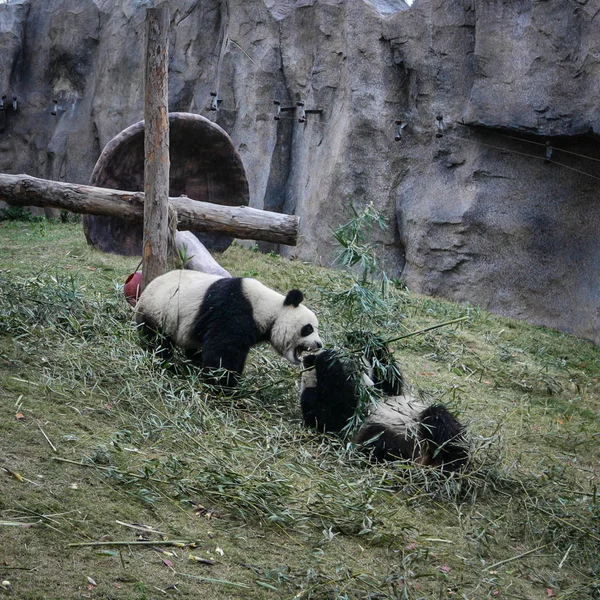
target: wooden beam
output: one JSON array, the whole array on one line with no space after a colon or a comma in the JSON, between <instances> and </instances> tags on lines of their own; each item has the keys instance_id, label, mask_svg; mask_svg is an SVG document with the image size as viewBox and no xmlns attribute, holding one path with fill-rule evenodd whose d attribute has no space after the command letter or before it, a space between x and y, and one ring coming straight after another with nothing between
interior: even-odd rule
<instances>
[{"instance_id":1,"label":"wooden beam","mask_svg":"<svg viewBox=\"0 0 600 600\"><path fill-rule=\"evenodd\" d=\"M146 28L147 36L145 72L144 147L145 151L144 172L144 182L145 194L142 257L143 263L142 270L143 274L142 291L153 279L167 272L168 243L169 229L168 225L169 187L169 170L170 166L169 147L168 92L168 33L170 21L170 12L167 3L155 8L148 8L146 12Z\"/></svg>"},{"instance_id":2,"label":"wooden beam","mask_svg":"<svg viewBox=\"0 0 600 600\"><path fill-rule=\"evenodd\" d=\"M24 175L0 174L0 200L10 205L25 206L53 207L77 213L103 215L117 217L137 222L142 221L144 209L144 194L140 192L131 192L46 180ZM239 207L225 206L193 200L186 197L168 198L178 214L178 230L197 230L230 235L234 237L279 243L293 246L297 244L298 226L299 221L297 216L264 211L243 206Z\"/></svg>"}]
</instances>

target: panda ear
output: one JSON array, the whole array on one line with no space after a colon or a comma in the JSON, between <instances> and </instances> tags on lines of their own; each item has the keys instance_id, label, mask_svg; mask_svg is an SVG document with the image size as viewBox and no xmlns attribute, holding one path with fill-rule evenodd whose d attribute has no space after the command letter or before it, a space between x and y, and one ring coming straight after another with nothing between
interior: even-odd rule
<instances>
[{"instance_id":1,"label":"panda ear","mask_svg":"<svg viewBox=\"0 0 600 600\"><path fill-rule=\"evenodd\" d=\"M289 291L286 296L284 302L284 306L292 305L297 308L302 301L303 301L304 297L302 292L298 290L294 289Z\"/></svg>"}]
</instances>

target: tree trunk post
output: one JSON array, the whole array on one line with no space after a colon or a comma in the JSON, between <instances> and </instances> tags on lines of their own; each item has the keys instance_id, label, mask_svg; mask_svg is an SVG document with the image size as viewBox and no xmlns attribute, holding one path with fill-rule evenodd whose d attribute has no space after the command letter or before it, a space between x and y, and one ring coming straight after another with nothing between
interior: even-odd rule
<instances>
[{"instance_id":1,"label":"tree trunk post","mask_svg":"<svg viewBox=\"0 0 600 600\"><path fill-rule=\"evenodd\" d=\"M168 249L168 217L169 171L170 166L169 149L168 92L168 35L170 16L168 5L164 3L160 7L147 9L146 20L147 43L145 69L145 107L144 111L145 131L145 167L144 178L145 196L142 256L143 262L143 276L142 289L156 277L166 272Z\"/></svg>"}]
</instances>

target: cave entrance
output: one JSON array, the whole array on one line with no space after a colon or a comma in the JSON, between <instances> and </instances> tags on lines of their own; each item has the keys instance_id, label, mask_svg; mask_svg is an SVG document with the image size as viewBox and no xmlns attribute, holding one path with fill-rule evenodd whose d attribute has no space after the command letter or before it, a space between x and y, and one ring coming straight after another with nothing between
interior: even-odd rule
<instances>
[{"instance_id":1,"label":"cave entrance","mask_svg":"<svg viewBox=\"0 0 600 600\"><path fill-rule=\"evenodd\" d=\"M249 192L247 179L241 159L228 134L219 126L202 116L190 113L169 113L170 175L169 197L185 195L194 200L230 206L247 206L249 202ZM144 191L144 122L140 121L122 131L107 144L97 161L89 183L94 186L127 191ZM89 243L103 251L127 255L141 255L143 232L141 224L114 217L86 215L83 219L84 234ZM232 241L231 236L194 232L207 248L219 251L226 249Z\"/></svg>"}]
</instances>

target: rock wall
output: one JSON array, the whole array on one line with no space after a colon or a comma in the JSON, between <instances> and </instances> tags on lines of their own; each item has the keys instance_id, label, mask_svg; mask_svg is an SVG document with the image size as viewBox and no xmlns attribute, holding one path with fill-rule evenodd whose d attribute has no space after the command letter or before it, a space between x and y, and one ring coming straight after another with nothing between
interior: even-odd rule
<instances>
[{"instance_id":1,"label":"rock wall","mask_svg":"<svg viewBox=\"0 0 600 600\"><path fill-rule=\"evenodd\" d=\"M195 112L214 119L231 135L247 170L251 205L301 216L300 245L281 252L328 264L334 253L330 229L347 220L347 205L372 201L388 220L388 230L375 233L387 271L403 276L412 290L478 304L498 312L558 328L600 342L600 207L598 191L600 54L600 0L416 0L410 8L400 0L171 0L170 67L170 111ZM143 117L144 14L149 0L11 0L0 6L0 94L19 97L19 112L7 112L0 140L0 171L86 183L103 146L116 134ZM287 107L304 100L306 109L321 109L299 124L288 111L274 122L274 98ZM210 91L219 91L220 111L209 112ZM396 119L407 124L400 142L394 140ZM443 117L444 135L436 138L438 117ZM50 114L56 100L57 116Z\"/></svg>"}]
</instances>

